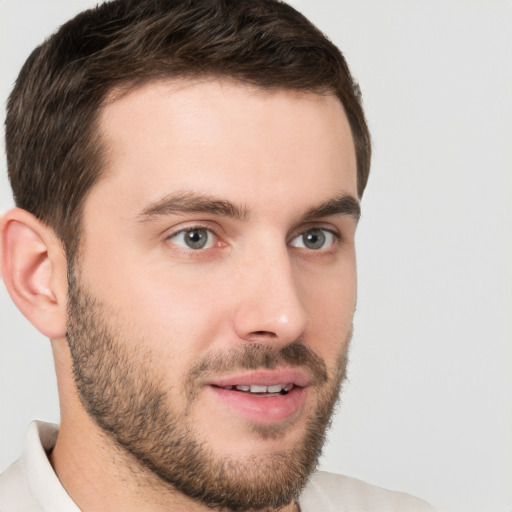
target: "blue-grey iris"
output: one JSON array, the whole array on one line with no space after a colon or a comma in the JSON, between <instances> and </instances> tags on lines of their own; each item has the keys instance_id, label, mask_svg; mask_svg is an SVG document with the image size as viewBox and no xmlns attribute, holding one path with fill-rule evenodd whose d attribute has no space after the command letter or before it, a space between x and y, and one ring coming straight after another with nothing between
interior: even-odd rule
<instances>
[{"instance_id":1,"label":"blue-grey iris","mask_svg":"<svg viewBox=\"0 0 512 512\"><path fill-rule=\"evenodd\" d=\"M314 229L303 233L302 238L305 248L316 250L321 249L324 245L326 240L326 236L323 230L318 229Z\"/></svg>"}]
</instances>

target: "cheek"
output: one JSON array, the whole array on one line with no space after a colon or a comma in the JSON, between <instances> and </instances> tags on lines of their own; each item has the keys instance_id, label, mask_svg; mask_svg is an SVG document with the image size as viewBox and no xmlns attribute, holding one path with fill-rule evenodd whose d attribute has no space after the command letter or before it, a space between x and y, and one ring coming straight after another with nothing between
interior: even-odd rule
<instances>
[{"instance_id":1,"label":"cheek","mask_svg":"<svg viewBox=\"0 0 512 512\"><path fill-rule=\"evenodd\" d=\"M159 351L162 357L170 357L175 361L192 361L196 359L197 355L207 350L213 339L217 338L222 328L223 310L222 302L215 298L209 290L202 286L199 290L189 282L184 284L180 280L172 279L168 281L161 279L157 282L138 284L138 301L127 304L127 309L131 310L138 326L147 333L148 342L152 344L152 349Z\"/></svg>"},{"instance_id":2,"label":"cheek","mask_svg":"<svg viewBox=\"0 0 512 512\"><path fill-rule=\"evenodd\" d=\"M340 354L345 348L352 330L353 316L356 302L357 286L355 263L347 264L320 278L315 279L315 283L303 283L303 298L310 322L307 337L309 345L328 363L337 360Z\"/></svg>"},{"instance_id":3,"label":"cheek","mask_svg":"<svg viewBox=\"0 0 512 512\"><path fill-rule=\"evenodd\" d=\"M112 313L111 321L128 334L127 343L135 344L142 343L145 349L151 352L153 358L161 360L168 367L185 366L196 358L198 353L205 351L212 339L216 338L221 328L223 313L223 304L216 293L217 287L213 279L203 278L192 271L192 265L186 272L171 265L149 265L127 254L125 258L110 258L103 252L103 265L96 254L84 262L83 273L87 288L94 291L95 296L101 304L105 304Z\"/></svg>"}]
</instances>

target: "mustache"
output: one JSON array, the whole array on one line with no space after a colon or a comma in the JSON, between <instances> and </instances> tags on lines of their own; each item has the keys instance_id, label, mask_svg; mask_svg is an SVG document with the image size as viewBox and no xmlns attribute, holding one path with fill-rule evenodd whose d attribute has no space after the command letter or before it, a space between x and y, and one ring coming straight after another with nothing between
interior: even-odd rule
<instances>
[{"instance_id":1,"label":"mustache","mask_svg":"<svg viewBox=\"0 0 512 512\"><path fill-rule=\"evenodd\" d=\"M308 372L312 380L312 385L321 385L327 382L328 378L327 368L323 360L314 352L300 341L296 341L282 347L277 350L272 346L260 344L246 344L228 351L205 355L189 370L187 377L187 383L191 386L201 380L212 375L238 370L274 369L282 366L300 368Z\"/></svg>"}]
</instances>

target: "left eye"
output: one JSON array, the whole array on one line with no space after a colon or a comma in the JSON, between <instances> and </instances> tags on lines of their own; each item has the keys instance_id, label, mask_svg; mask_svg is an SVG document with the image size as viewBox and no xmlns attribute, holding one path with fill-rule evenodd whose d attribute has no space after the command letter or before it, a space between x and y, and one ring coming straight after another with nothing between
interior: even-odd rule
<instances>
[{"instance_id":1,"label":"left eye","mask_svg":"<svg viewBox=\"0 0 512 512\"><path fill-rule=\"evenodd\" d=\"M191 228L182 230L169 237L170 242L182 247L195 250L206 249L213 247L215 243L215 235L209 230L205 228Z\"/></svg>"},{"instance_id":2,"label":"left eye","mask_svg":"<svg viewBox=\"0 0 512 512\"><path fill-rule=\"evenodd\" d=\"M290 245L294 247L310 249L311 250L320 250L329 248L335 243L335 235L330 230L315 228L304 232L291 241Z\"/></svg>"}]
</instances>

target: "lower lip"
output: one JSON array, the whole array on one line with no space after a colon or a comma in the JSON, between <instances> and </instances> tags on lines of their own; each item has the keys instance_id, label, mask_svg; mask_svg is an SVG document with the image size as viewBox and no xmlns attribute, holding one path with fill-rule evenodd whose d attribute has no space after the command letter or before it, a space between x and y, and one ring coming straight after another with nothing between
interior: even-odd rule
<instances>
[{"instance_id":1,"label":"lower lip","mask_svg":"<svg viewBox=\"0 0 512 512\"><path fill-rule=\"evenodd\" d=\"M271 424L281 422L289 419L299 414L303 407L306 399L306 388L295 387L285 395L269 396L254 394L221 388L209 385L208 389L213 392L220 401L248 420L262 424Z\"/></svg>"}]
</instances>

